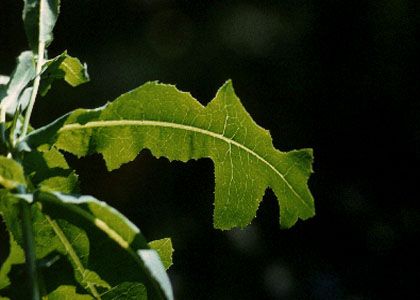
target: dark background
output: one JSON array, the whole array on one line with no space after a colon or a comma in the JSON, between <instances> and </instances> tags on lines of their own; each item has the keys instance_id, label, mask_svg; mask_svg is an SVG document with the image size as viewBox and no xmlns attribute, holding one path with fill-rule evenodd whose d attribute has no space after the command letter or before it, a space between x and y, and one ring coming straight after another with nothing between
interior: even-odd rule
<instances>
[{"instance_id":1,"label":"dark background","mask_svg":"<svg viewBox=\"0 0 420 300\"><path fill-rule=\"evenodd\" d=\"M44 99L39 99L33 115L32 125L40 126L77 107L96 107L149 80L175 84L182 90L189 91L203 104L208 103L225 80L231 78L244 106L261 126L270 130L276 147L284 151L305 147L314 148L315 173L308 182L316 200L317 216L286 231L278 229L279 210L273 193L268 189L255 220L247 229L224 232L212 229L212 214L214 182L212 161L203 159L185 164L154 158L145 150L134 162L108 174L100 156L78 159L68 156L70 162L80 175L83 192L107 201L129 216L150 240L171 236L175 247L174 264L169 272L177 299L401 299L417 299L419 249L416 244L419 232L419 194L420 102L414 95L419 83L414 78L414 59L418 49L416 42L418 15L414 13L416 0L339 1L282 0L270 1L173 1L168 0L64 1L49 56L57 55L64 50L88 63L91 82L75 89L58 82ZM0 74L10 74L19 53L27 48L21 21L21 1L0 0Z\"/></svg>"}]
</instances>

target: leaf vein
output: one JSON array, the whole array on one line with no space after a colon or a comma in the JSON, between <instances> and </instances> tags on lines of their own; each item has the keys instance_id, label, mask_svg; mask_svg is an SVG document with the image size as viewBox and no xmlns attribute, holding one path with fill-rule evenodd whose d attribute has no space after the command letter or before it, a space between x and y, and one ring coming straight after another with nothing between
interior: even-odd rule
<instances>
[{"instance_id":1,"label":"leaf vein","mask_svg":"<svg viewBox=\"0 0 420 300\"><path fill-rule=\"evenodd\" d=\"M232 138L229 138L221 134L217 133L194 126L162 121L146 120L104 120L102 121L92 121L85 124L74 123L72 124L67 124L60 128L59 133L66 131L79 130L90 128L112 127L123 126L149 126L169 128L184 130L209 136L223 141L231 145L233 145L249 153L265 164L279 176L293 193L306 207L310 208L309 206L302 197L293 187L279 170L264 158L246 146L232 139L236 135L236 131Z\"/></svg>"}]
</instances>

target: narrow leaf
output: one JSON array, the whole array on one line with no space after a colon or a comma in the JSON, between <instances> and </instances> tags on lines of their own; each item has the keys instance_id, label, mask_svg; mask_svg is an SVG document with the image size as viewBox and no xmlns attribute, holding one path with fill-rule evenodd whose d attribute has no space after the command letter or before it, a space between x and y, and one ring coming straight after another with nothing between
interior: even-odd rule
<instances>
[{"instance_id":1,"label":"narrow leaf","mask_svg":"<svg viewBox=\"0 0 420 300\"><path fill-rule=\"evenodd\" d=\"M5 94L0 104L4 108L6 108L6 112L13 115L19 103L21 104L21 110L27 107L27 93L28 93L25 89L29 83L35 76L35 66L33 54L31 51L26 51L21 53L17 60L17 65L8 82L7 86L3 92ZM21 93L25 90L25 96Z\"/></svg>"},{"instance_id":2,"label":"narrow leaf","mask_svg":"<svg viewBox=\"0 0 420 300\"><path fill-rule=\"evenodd\" d=\"M172 264L172 257L174 250L172 246L172 242L170 238L165 238L161 239L149 242L149 245L152 249L156 250L165 268L166 269L170 269L169 268Z\"/></svg>"},{"instance_id":3,"label":"narrow leaf","mask_svg":"<svg viewBox=\"0 0 420 300\"><path fill-rule=\"evenodd\" d=\"M23 16L22 16L28 41L35 54L38 50L38 43L41 42L48 46L51 42L53 38L53 29L56 23L58 17L60 6L60 0L24 0Z\"/></svg>"},{"instance_id":4,"label":"narrow leaf","mask_svg":"<svg viewBox=\"0 0 420 300\"><path fill-rule=\"evenodd\" d=\"M281 210L281 225L286 228L291 227L299 218L304 220L314 215L314 202L307 185L307 181L312 171L312 150L308 149L286 152L282 152L274 148L269 132L258 126L242 106L229 80L218 92L215 98L205 108L189 94L179 91L173 86L155 83L148 83L117 98L114 102L99 110L77 110L51 124L32 133L28 138L28 144L48 143L79 156L90 154L97 152L102 154L109 170L113 170L134 159L142 149L147 148L157 157L165 156L171 160L187 161L187 160L208 157L214 161L216 177L214 223L216 228L227 229L238 226L243 227L251 222L267 187L273 190L278 199Z\"/></svg>"}]
</instances>

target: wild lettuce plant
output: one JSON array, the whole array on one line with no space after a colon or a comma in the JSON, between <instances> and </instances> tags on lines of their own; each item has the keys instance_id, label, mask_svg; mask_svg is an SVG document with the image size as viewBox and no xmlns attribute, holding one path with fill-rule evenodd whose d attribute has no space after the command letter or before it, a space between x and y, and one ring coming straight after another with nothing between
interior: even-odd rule
<instances>
[{"instance_id":1,"label":"wild lettuce plant","mask_svg":"<svg viewBox=\"0 0 420 300\"><path fill-rule=\"evenodd\" d=\"M312 171L312 151L308 149L286 152L275 149L268 131L258 126L244 108L235 93L231 81L226 82L207 106L203 106L188 93L180 91L172 85L150 82L124 94L98 109L77 109L40 128L31 128L30 121L35 101L47 93L54 81L63 79L73 87L89 81L85 65L65 51L56 57L48 58L46 50L53 39L53 29L59 14L60 0L24 0L23 21L30 48L18 56L16 68L10 76L0 75L0 212L9 234L10 252L0 271L0 299L174 299L166 270L172 263L172 247L170 238L148 242L139 229L122 214L105 203L80 192L77 173L68 166L63 151L79 157L97 153L102 155L108 170L114 170L136 158L142 149L149 149L154 156L185 162L192 159L209 158L215 163L215 182L214 227L222 230L247 226L255 216L266 189L271 188L277 197L281 208L280 225L285 228L291 227L299 219L304 220L314 215L314 202L306 183Z\"/></svg>"}]
</instances>

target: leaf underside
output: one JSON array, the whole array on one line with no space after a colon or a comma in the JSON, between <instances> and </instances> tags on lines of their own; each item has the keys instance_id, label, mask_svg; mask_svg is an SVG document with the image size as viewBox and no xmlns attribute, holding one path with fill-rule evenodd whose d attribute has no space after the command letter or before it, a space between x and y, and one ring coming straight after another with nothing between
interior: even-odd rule
<instances>
[{"instance_id":1,"label":"leaf underside","mask_svg":"<svg viewBox=\"0 0 420 300\"><path fill-rule=\"evenodd\" d=\"M306 219L314 215L314 202L307 185L307 181L312 171L312 149L284 152L274 149L269 132L257 125L246 111L235 94L231 82L227 81L219 90L215 97L205 108L189 94L178 90L174 86L150 82L121 96L105 107L95 110L77 110L51 124L37 130L28 136L27 142L34 147L46 143L79 156L101 152L110 171L134 159L142 149L149 148L155 157L166 157L171 160L187 161L191 159L211 158L215 166L215 199L214 224L216 228L227 229L246 226L252 221L266 189L270 187L278 198L281 210L281 225L285 228L291 227L299 219Z\"/></svg>"}]
</instances>

